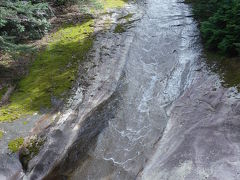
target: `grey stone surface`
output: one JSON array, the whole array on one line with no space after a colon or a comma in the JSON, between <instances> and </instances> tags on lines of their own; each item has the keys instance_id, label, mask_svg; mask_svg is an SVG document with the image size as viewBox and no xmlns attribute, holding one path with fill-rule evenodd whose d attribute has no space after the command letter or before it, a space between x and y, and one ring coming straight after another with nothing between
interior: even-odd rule
<instances>
[{"instance_id":1,"label":"grey stone surface","mask_svg":"<svg viewBox=\"0 0 240 180\"><path fill-rule=\"evenodd\" d=\"M15 156L8 155L4 154L1 154L0 157L0 179L3 180L8 180L21 179L24 175L23 171L22 170L22 166L21 164Z\"/></svg>"}]
</instances>

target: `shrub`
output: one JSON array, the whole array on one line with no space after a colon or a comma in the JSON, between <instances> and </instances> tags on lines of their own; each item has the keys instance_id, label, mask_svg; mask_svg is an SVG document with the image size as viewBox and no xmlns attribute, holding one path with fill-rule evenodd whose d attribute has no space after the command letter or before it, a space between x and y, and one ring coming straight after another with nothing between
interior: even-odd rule
<instances>
[{"instance_id":1,"label":"shrub","mask_svg":"<svg viewBox=\"0 0 240 180\"><path fill-rule=\"evenodd\" d=\"M240 0L208 0L210 1L204 0L193 0L193 12L196 17L200 22L200 30L204 41L207 48L211 50L217 50L222 53L226 55L236 56L240 55Z\"/></svg>"},{"instance_id":2,"label":"shrub","mask_svg":"<svg viewBox=\"0 0 240 180\"><path fill-rule=\"evenodd\" d=\"M47 3L43 3L37 0L27 1L13 1L8 0L0 2L0 50L19 50L24 48L27 46L17 45L27 40L39 39L45 34L48 29L50 24L49 25L48 19L51 13L49 7Z\"/></svg>"}]
</instances>

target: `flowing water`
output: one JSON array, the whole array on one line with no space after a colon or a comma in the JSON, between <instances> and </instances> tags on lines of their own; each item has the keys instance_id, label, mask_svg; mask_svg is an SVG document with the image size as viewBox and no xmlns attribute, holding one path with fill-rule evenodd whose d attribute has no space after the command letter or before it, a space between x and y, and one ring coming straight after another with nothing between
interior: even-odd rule
<instances>
[{"instance_id":1,"label":"flowing water","mask_svg":"<svg viewBox=\"0 0 240 180\"><path fill-rule=\"evenodd\" d=\"M198 33L196 25L191 16L191 12L188 6L176 0L147 0L145 6L145 12L143 17L133 30L134 34L134 39L129 50L126 66L118 89L114 97L118 102L117 111L113 118L109 119L108 126L98 137L95 147L90 151L88 159L74 172L73 179L109 179L135 179L138 174L142 171L149 158L153 155L156 145L162 136L169 118L170 108L173 101L178 98L192 80L191 72L194 67L195 60L198 59L201 48L197 47L196 40Z\"/></svg>"}]
</instances>

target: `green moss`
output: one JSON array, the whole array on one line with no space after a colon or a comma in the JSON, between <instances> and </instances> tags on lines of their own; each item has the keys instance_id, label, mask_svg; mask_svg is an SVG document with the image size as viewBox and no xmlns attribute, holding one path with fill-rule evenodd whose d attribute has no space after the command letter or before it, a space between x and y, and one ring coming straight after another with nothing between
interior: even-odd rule
<instances>
[{"instance_id":1,"label":"green moss","mask_svg":"<svg viewBox=\"0 0 240 180\"><path fill-rule=\"evenodd\" d=\"M0 92L0 102L2 98L7 91L7 87L5 87L1 89Z\"/></svg>"},{"instance_id":2,"label":"green moss","mask_svg":"<svg viewBox=\"0 0 240 180\"><path fill-rule=\"evenodd\" d=\"M93 41L90 37L93 31L93 20L89 20L83 24L71 25L66 25L51 35L50 41L46 49L38 54L30 70L28 75L19 82L17 89L10 98L10 104L3 106L0 110L0 121L11 121L27 115L31 115L43 108L51 108L51 98L54 97L61 99L65 98L69 89L71 89L73 83L76 77L78 70L78 63L84 59L87 52L92 47Z\"/></svg>"},{"instance_id":3,"label":"green moss","mask_svg":"<svg viewBox=\"0 0 240 180\"><path fill-rule=\"evenodd\" d=\"M121 33L126 32L126 29L132 26L129 26L136 20L131 20L131 18L132 18L134 14L132 13L130 13L118 19L119 20L125 20L125 22L118 24L116 26L114 30L114 33Z\"/></svg>"},{"instance_id":4,"label":"green moss","mask_svg":"<svg viewBox=\"0 0 240 180\"><path fill-rule=\"evenodd\" d=\"M117 24L117 25L114 30L114 33L122 33L126 31L125 27L121 24Z\"/></svg>"},{"instance_id":5,"label":"green moss","mask_svg":"<svg viewBox=\"0 0 240 180\"><path fill-rule=\"evenodd\" d=\"M96 13L96 9L99 12L107 12L107 10L117 8L117 9L122 8L125 6L126 2L128 2L128 0L90 0L90 2L91 6L90 11L92 14Z\"/></svg>"},{"instance_id":6,"label":"green moss","mask_svg":"<svg viewBox=\"0 0 240 180\"><path fill-rule=\"evenodd\" d=\"M18 151L22 145L24 141L24 138L20 137L14 140L11 140L8 144L8 149L12 152L14 153Z\"/></svg>"},{"instance_id":7,"label":"green moss","mask_svg":"<svg viewBox=\"0 0 240 180\"><path fill-rule=\"evenodd\" d=\"M132 18L134 14L132 13L131 13L127 14L127 15L120 18L117 20L126 19L124 20L128 21Z\"/></svg>"},{"instance_id":8,"label":"green moss","mask_svg":"<svg viewBox=\"0 0 240 180\"><path fill-rule=\"evenodd\" d=\"M107 9L120 8L124 7L125 3L126 5L127 0L100 0L100 1L103 5L105 12Z\"/></svg>"},{"instance_id":9,"label":"green moss","mask_svg":"<svg viewBox=\"0 0 240 180\"><path fill-rule=\"evenodd\" d=\"M4 133L2 133L4 132L0 130L0 139L2 139Z\"/></svg>"}]
</instances>

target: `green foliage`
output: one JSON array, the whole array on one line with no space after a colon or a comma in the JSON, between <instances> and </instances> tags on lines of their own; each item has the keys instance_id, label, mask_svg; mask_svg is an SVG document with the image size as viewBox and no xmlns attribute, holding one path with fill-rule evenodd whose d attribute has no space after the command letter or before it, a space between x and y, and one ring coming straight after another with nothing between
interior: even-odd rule
<instances>
[{"instance_id":1,"label":"green foliage","mask_svg":"<svg viewBox=\"0 0 240 180\"><path fill-rule=\"evenodd\" d=\"M51 14L47 3L38 2L37 0L28 1L12 0L8 0L4 1L0 1L0 50L14 51L24 49L28 47L23 45L17 45L26 40L39 39L45 34L48 29L50 24L49 25L48 19Z\"/></svg>"},{"instance_id":2,"label":"green foliage","mask_svg":"<svg viewBox=\"0 0 240 180\"><path fill-rule=\"evenodd\" d=\"M20 137L14 140L11 140L8 144L8 149L12 152L14 153L18 151L22 145L24 141L24 138Z\"/></svg>"},{"instance_id":3,"label":"green foliage","mask_svg":"<svg viewBox=\"0 0 240 180\"><path fill-rule=\"evenodd\" d=\"M72 3L72 0L54 0L54 4L57 5L64 5L68 3Z\"/></svg>"},{"instance_id":4,"label":"green foliage","mask_svg":"<svg viewBox=\"0 0 240 180\"><path fill-rule=\"evenodd\" d=\"M57 6L63 5L76 4L76 3L88 1L89 0L53 0L54 4Z\"/></svg>"},{"instance_id":5,"label":"green foliage","mask_svg":"<svg viewBox=\"0 0 240 180\"><path fill-rule=\"evenodd\" d=\"M207 48L211 50L217 50L222 53L226 55L236 56L240 54L240 1L238 0L190 0L193 4L193 12L196 17L200 22L200 28L203 39Z\"/></svg>"}]
</instances>

